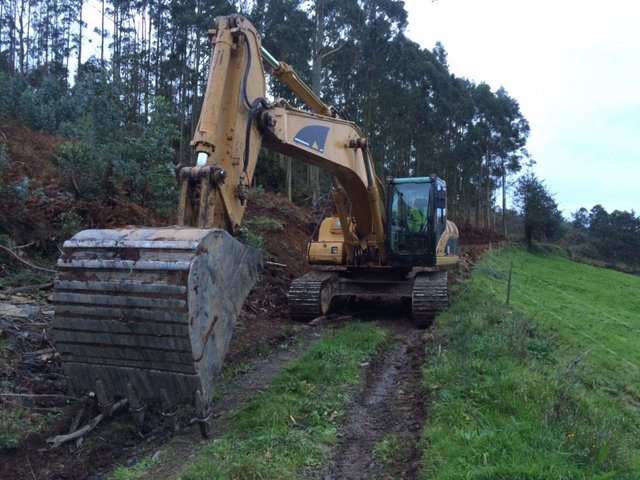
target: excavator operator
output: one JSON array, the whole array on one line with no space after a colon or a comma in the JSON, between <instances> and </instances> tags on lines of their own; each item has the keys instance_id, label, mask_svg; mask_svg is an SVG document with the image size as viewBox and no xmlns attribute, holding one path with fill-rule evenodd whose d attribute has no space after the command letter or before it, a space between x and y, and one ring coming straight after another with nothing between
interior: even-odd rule
<instances>
[{"instance_id":1,"label":"excavator operator","mask_svg":"<svg viewBox=\"0 0 640 480\"><path fill-rule=\"evenodd\" d=\"M410 232L415 233L419 233L423 231L426 223L427 215L428 199L419 197L413 201L413 206L409 206L408 227Z\"/></svg>"}]
</instances>

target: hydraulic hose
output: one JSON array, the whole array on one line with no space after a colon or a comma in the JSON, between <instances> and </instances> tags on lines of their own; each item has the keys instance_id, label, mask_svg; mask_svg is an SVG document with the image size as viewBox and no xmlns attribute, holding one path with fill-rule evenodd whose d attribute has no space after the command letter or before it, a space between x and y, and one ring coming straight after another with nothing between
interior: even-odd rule
<instances>
[{"instance_id":1,"label":"hydraulic hose","mask_svg":"<svg viewBox=\"0 0 640 480\"><path fill-rule=\"evenodd\" d=\"M249 162L250 145L251 137L251 129L253 121L259 112L261 107L264 108L268 108L269 104L265 98L257 97L250 105L250 109L247 121L246 129L245 134L245 148L243 162L243 174L247 173Z\"/></svg>"}]
</instances>

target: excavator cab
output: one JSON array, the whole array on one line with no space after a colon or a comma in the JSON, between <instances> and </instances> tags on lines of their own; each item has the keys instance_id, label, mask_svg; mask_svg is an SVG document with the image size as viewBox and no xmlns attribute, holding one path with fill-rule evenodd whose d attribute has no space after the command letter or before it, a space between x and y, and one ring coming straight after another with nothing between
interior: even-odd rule
<instances>
[{"instance_id":1,"label":"excavator cab","mask_svg":"<svg viewBox=\"0 0 640 480\"><path fill-rule=\"evenodd\" d=\"M428 177L402 178L388 178L388 184L387 239L386 243L390 264L400 266L422 266L433 267L437 265L437 247L447 228L446 213L446 182L433 174Z\"/></svg>"}]
</instances>

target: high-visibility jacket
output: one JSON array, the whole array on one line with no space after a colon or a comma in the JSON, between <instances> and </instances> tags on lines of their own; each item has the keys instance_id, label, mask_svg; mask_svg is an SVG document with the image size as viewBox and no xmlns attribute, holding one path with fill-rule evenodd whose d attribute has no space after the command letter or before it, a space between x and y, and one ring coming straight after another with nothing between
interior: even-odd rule
<instances>
[{"instance_id":1,"label":"high-visibility jacket","mask_svg":"<svg viewBox=\"0 0 640 480\"><path fill-rule=\"evenodd\" d=\"M422 230L423 226L426 221L425 215L418 208L409 207L409 211L408 226L410 232L418 233Z\"/></svg>"}]
</instances>

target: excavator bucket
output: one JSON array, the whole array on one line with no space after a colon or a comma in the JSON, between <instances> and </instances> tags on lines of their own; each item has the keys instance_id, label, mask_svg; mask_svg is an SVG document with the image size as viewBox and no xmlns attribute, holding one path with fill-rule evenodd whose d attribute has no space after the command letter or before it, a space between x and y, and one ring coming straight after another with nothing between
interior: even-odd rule
<instances>
[{"instance_id":1,"label":"excavator bucket","mask_svg":"<svg viewBox=\"0 0 640 480\"><path fill-rule=\"evenodd\" d=\"M94 391L101 405L108 405L118 398L129 398L130 409L158 399L166 410L186 402L206 406L211 399L241 306L256 280L262 261L261 252L240 243L224 230L174 227L136 229L84 230L65 242L62 257L58 260L59 273L54 295L55 310L54 337L67 374L76 393Z\"/></svg>"}]
</instances>

